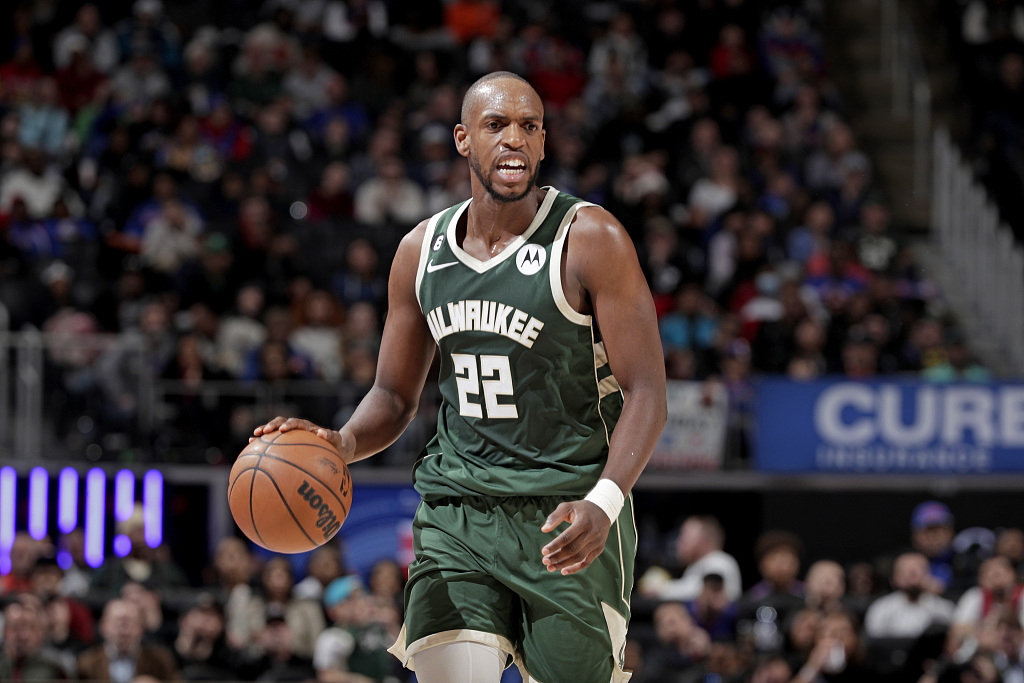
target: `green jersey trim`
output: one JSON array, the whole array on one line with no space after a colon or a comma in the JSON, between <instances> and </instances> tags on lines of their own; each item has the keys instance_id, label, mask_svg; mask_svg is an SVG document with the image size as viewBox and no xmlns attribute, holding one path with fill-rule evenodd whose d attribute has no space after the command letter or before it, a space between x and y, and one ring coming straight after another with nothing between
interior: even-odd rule
<instances>
[{"instance_id":1,"label":"green jersey trim","mask_svg":"<svg viewBox=\"0 0 1024 683\"><path fill-rule=\"evenodd\" d=\"M462 249L456 238L456 231L461 215L468 207L472 199L464 203L453 216L447 227L447 239L451 250L458 260L478 274L483 273L494 268L515 255L519 249L542 225L559 193L557 189L549 187L546 195L533 220L526 230L503 248L501 253L485 261L480 261Z\"/></svg>"}]
</instances>

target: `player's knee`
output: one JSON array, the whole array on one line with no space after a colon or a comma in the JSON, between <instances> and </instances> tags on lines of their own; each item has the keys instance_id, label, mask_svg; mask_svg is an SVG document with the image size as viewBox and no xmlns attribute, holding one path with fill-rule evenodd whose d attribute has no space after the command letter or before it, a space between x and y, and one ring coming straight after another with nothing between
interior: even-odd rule
<instances>
[{"instance_id":1,"label":"player's knee","mask_svg":"<svg viewBox=\"0 0 1024 683\"><path fill-rule=\"evenodd\" d=\"M612 658L608 657L584 660L572 657L552 658L547 658L543 661L523 662L525 667L524 680L528 674L530 683L560 683L566 681L606 681L613 680L613 671L619 671Z\"/></svg>"},{"instance_id":2,"label":"player's knee","mask_svg":"<svg viewBox=\"0 0 1024 683\"><path fill-rule=\"evenodd\" d=\"M461 641L429 647L416 653L412 659L417 678L420 683L450 683L455 680L464 683L499 683L505 665L506 654L497 647L474 642Z\"/></svg>"}]
</instances>

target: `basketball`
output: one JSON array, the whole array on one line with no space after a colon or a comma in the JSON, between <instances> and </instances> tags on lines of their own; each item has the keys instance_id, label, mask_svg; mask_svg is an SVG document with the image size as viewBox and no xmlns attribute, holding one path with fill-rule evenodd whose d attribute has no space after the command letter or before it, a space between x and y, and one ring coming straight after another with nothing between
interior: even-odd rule
<instances>
[{"instance_id":1,"label":"basketball","mask_svg":"<svg viewBox=\"0 0 1024 683\"><path fill-rule=\"evenodd\" d=\"M308 551L322 545L334 537L347 517L352 502L352 482L349 470L334 447L329 442L306 430L265 433L248 444L239 455L230 472L228 490L229 506L235 522L248 538L268 550L284 553L298 553Z\"/></svg>"}]
</instances>

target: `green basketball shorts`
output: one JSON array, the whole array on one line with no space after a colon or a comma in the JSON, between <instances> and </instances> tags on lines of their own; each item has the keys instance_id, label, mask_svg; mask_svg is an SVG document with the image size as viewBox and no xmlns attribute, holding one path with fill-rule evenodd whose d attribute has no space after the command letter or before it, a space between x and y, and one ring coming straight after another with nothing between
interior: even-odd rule
<instances>
[{"instance_id":1,"label":"green basketball shorts","mask_svg":"<svg viewBox=\"0 0 1024 683\"><path fill-rule=\"evenodd\" d=\"M565 498L543 497L490 498L484 497L447 498L420 504L413 523L415 555L405 592L406 607L405 624L391 651L411 670L410 657L427 647L461 641L471 641L500 648L520 669L526 682L563 683L574 681L621 683L630 677L622 669L637 537L630 495L616 523L612 525L604 552L584 571L569 576L548 572L542 562L541 547L567 527L564 522L556 531L545 534L540 529L547 516Z\"/></svg>"}]
</instances>

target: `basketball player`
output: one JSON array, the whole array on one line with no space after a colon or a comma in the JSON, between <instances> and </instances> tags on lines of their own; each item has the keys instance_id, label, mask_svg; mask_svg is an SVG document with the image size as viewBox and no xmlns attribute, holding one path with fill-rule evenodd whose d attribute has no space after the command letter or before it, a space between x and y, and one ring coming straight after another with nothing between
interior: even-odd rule
<instances>
[{"instance_id":1,"label":"basketball player","mask_svg":"<svg viewBox=\"0 0 1024 683\"><path fill-rule=\"evenodd\" d=\"M627 681L630 675L622 670L636 542L630 491L648 460L666 419L665 375L653 301L630 240L619 222L603 209L535 183L544 151L543 105L533 87L513 73L499 72L484 76L468 89L454 134L457 148L472 168L472 198L423 222L403 239L395 257L389 283L389 308L374 386L339 432L298 419L279 417L253 431L256 436L276 430L308 429L331 441L349 463L365 458L391 445L413 417L436 348L440 351L438 432L414 467L414 485L424 498L414 521L415 554L406 591L406 621L392 652L425 683L497 683L505 666L515 660L525 680L546 683Z\"/></svg>"}]
</instances>

